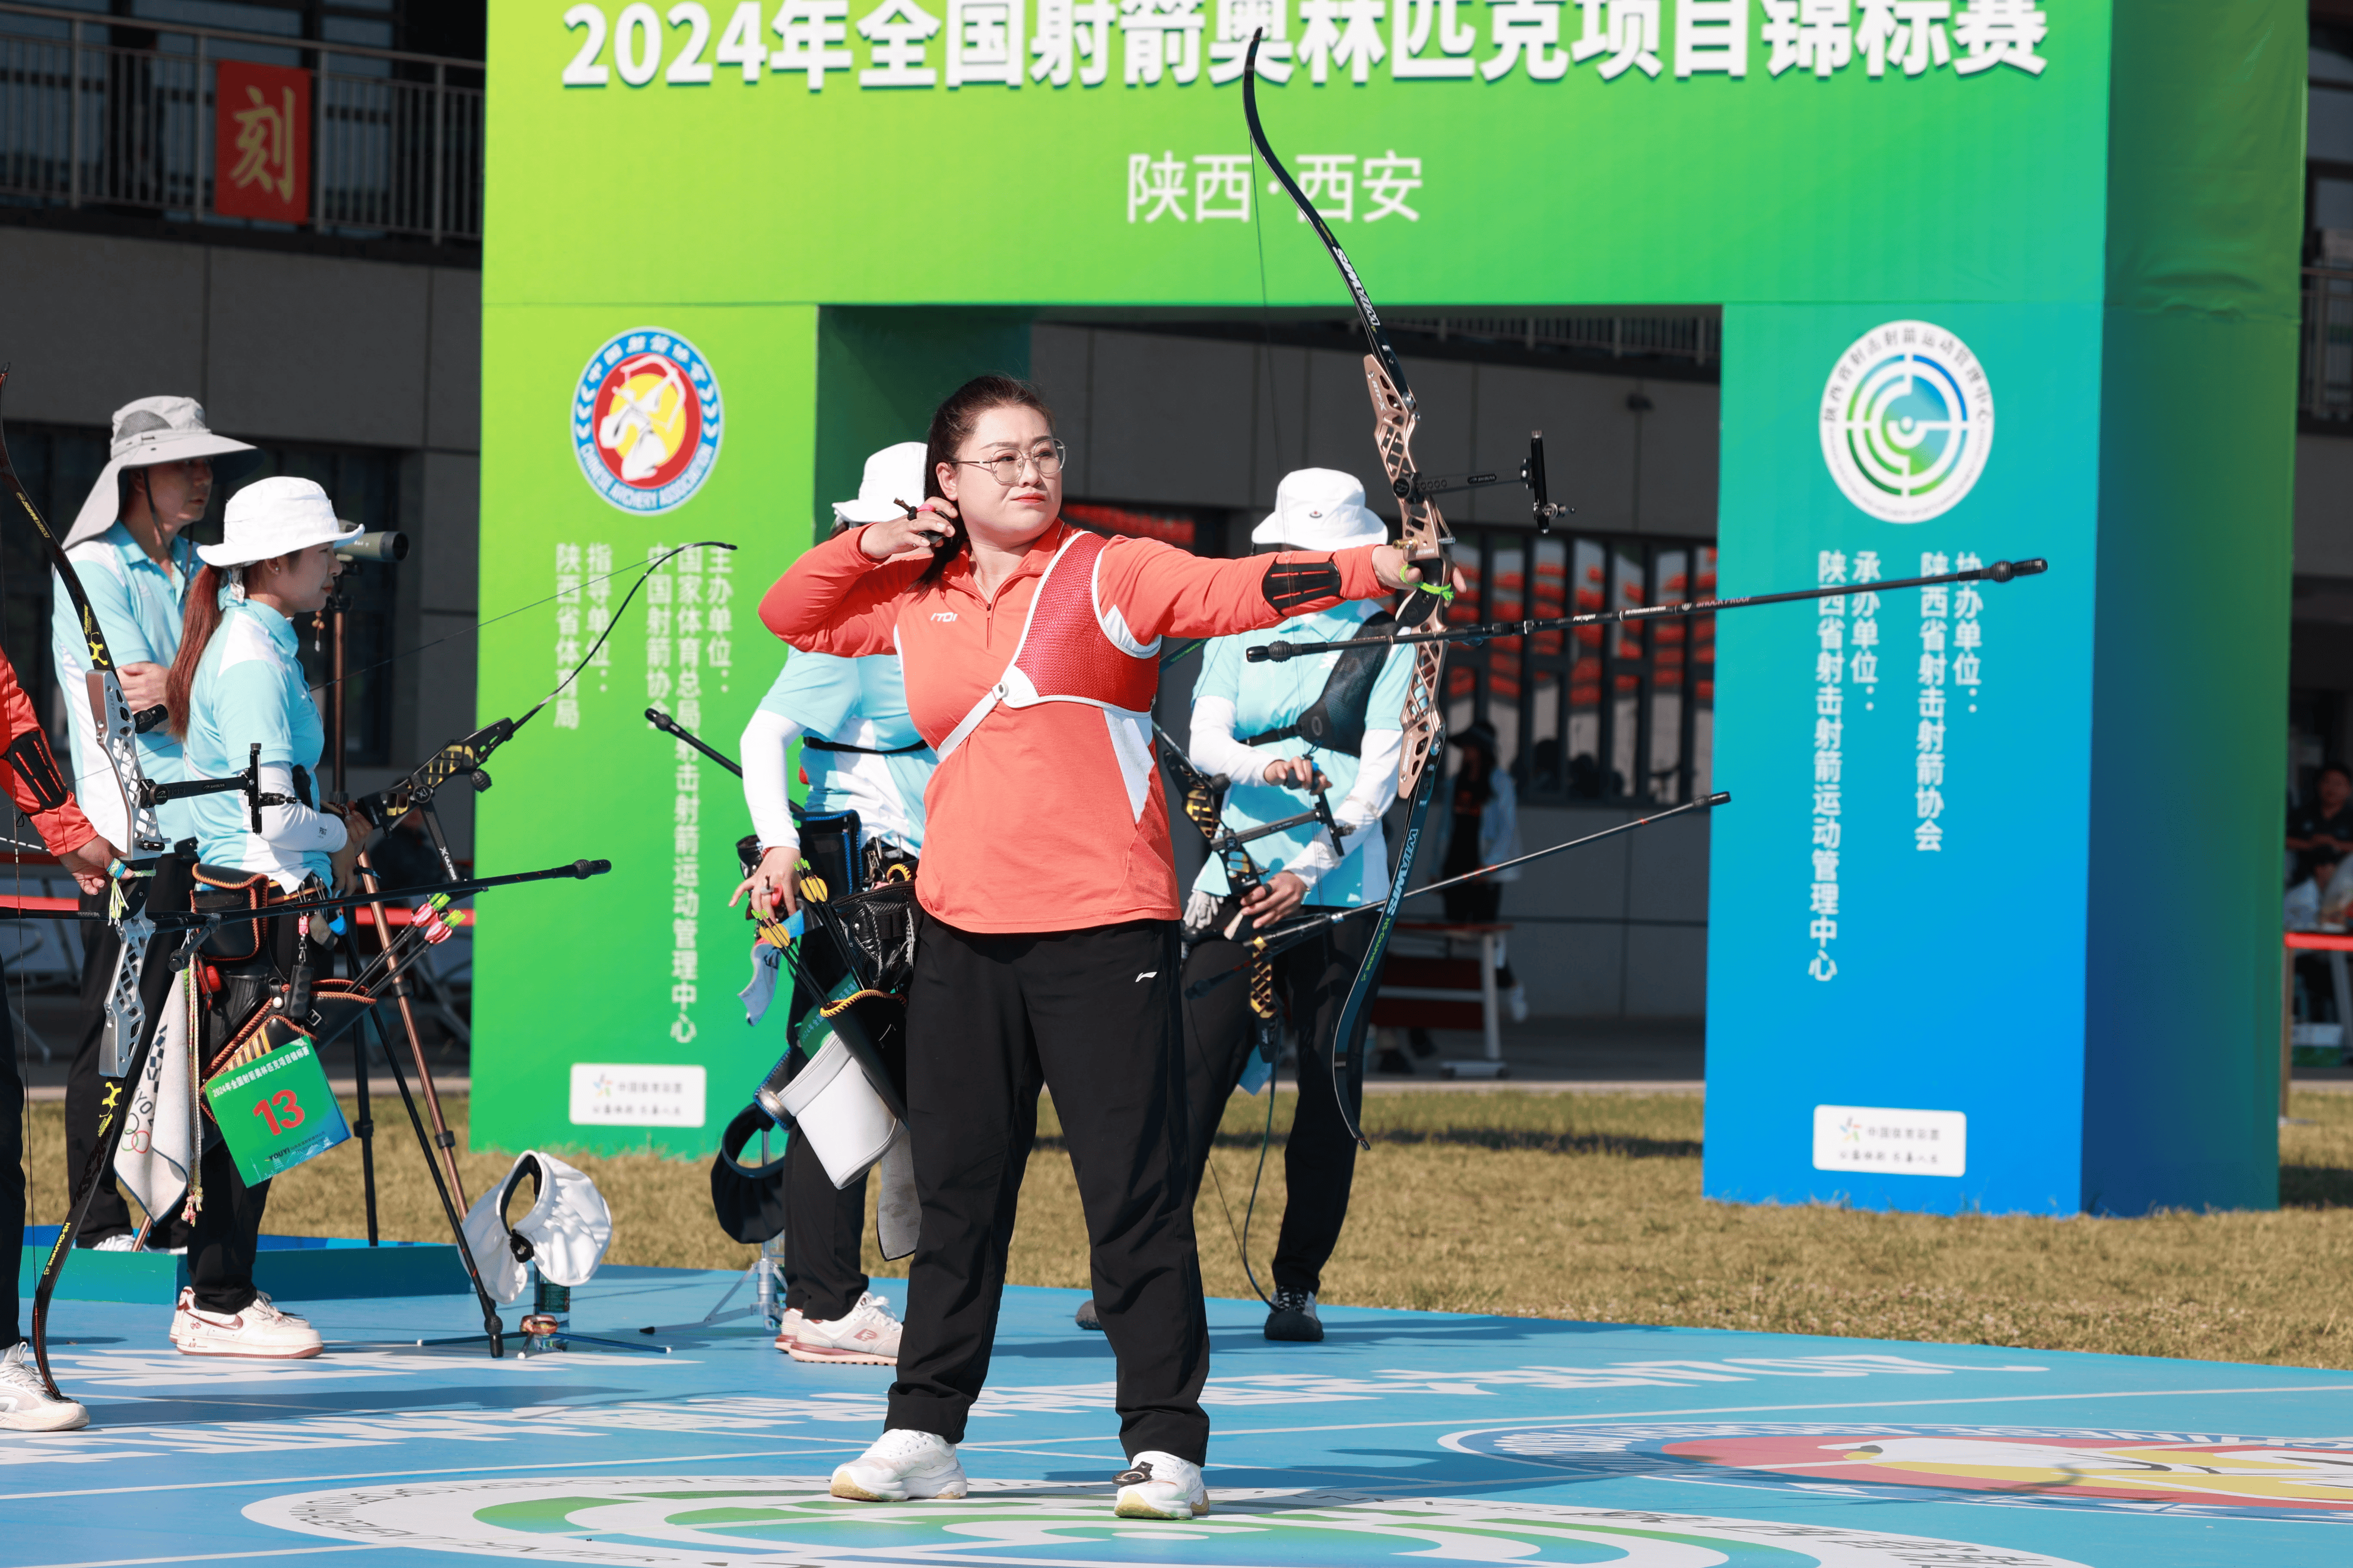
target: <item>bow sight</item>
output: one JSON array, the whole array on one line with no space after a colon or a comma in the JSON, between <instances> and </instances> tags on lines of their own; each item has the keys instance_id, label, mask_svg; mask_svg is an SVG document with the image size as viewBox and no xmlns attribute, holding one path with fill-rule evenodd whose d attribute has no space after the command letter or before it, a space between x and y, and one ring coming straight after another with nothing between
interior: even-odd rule
<instances>
[{"instance_id":1,"label":"bow sight","mask_svg":"<svg viewBox=\"0 0 2353 1568\"><path fill-rule=\"evenodd\" d=\"M1498 472L1491 471L1432 478L1409 470L1392 481L1391 491L1401 501L1412 503L1442 494L1472 490L1514 481L1530 489L1531 519L1539 534L1550 534L1554 518L1574 514L1574 507L1550 500L1545 462L1543 432L1531 430L1529 457L1522 462L1516 479L1508 480Z\"/></svg>"}]
</instances>

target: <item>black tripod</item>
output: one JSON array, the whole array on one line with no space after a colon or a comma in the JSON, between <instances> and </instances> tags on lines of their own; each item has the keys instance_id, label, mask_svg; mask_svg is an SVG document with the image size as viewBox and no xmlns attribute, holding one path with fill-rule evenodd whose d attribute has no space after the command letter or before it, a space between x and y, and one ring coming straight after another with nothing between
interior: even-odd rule
<instances>
[{"instance_id":1,"label":"black tripod","mask_svg":"<svg viewBox=\"0 0 2353 1568\"><path fill-rule=\"evenodd\" d=\"M430 1134L374 1005L368 1008L352 1039L357 1119L353 1130L361 1143L368 1246L379 1245L368 1064L371 1048L382 1050L417 1140L458 1251L483 1314L484 1339L493 1358L503 1356L504 1328L466 1241L462 1224L467 1200L454 1152L456 1139L446 1122L411 1005L405 963L387 963L393 941L386 906L378 900L365 905L376 937L375 963L387 965L385 982L397 1006L432 1129ZM327 799L340 806L348 801L346 679L349 596L338 580L312 626L329 667L326 723L330 781ZM344 563L397 563L408 552L406 535L392 531L363 534L336 552ZM356 980L369 966L358 942L358 910L343 921L343 941L348 974ZM374 896L381 886L364 851L355 866L362 892ZM427 801L425 814L446 872L455 880L455 869Z\"/></svg>"}]
</instances>

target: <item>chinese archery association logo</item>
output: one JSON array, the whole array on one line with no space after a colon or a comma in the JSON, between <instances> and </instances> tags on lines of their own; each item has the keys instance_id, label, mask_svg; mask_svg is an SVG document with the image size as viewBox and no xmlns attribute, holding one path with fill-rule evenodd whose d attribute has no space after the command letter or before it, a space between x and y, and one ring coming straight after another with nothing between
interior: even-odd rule
<instances>
[{"instance_id":1,"label":"chinese archery association logo","mask_svg":"<svg viewBox=\"0 0 2353 1568\"><path fill-rule=\"evenodd\" d=\"M1842 493L1865 513L1892 523L1917 523L1940 516L1968 496L1985 467L1994 436L1994 403L1984 367L1955 334L1926 321L1900 321L1879 326L1857 340L1837 359L1825 386L1820 405L1820 434L1825 462Z\"/></svg>"},{"instance_id":2,"label":"chinese archery association logo","mask_svg":"<svg viewBox=\"0 0 2353 1568\"><path fill-rule=\"evenodd\" d=\"M716 461L723 429L722 393L709 362L690 342L673 333L644 327L615 335L590 357L575 387L571 424L575 454L590 487L612 505L626 511L656 515L680 507L699 489Z\"/></svg>"}]
</instances>

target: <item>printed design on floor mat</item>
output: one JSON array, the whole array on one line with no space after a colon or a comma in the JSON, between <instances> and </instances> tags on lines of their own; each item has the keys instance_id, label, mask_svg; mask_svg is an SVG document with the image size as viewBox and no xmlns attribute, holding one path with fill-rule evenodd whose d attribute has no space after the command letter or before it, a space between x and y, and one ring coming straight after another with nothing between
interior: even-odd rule
<instances>
[{"instance_id":1,"label":"printed design on floor mat","mask_svg":"<svg viewBox=\"0 0 2353 1568\"><path fill-rule=\"evenodd\" d=\"M1149 1541L1176 1545L1188 1565L1359 1565L1388 1562L1535 1564L1609 1563L1616 1568L1686 1568L1698 1562L1726 1562L1750 1568L2082 1568L2070 1561L2007 1548L1808 1524L1470 1499L1385 1498L1357 1491L1214 1489L1212 1517L1174 1524L1115 1519L1109 1488L976 1480L971 1499L889 1505L843 1503L827 1497L823 1477L586 1477L462 1480L307 1492L248 1505L245 1516L266 1525L353 1542L545 1562L674 1568L889 1568L892 1565L1050 1562L1060 1568L1128 1568Z\"/></svg>"},{"instance_id":2,"label":"printed design on floor mat","mask_svg":"<svg viewBox=\"0 0 2353 1568\"><path fill-rule=\"evenodd\" d=\"M1539 1465L1588 1478L1636 1476L1910 1500L1975 1500L2245 1519L2296 1518L2353 1523L2353 1437L2274 1438L2179 1432L2035 1427L1733 1423L1500 1426L1457 1433L1440 1440L1456 1451Z\"/></svg>"}]
</instances>

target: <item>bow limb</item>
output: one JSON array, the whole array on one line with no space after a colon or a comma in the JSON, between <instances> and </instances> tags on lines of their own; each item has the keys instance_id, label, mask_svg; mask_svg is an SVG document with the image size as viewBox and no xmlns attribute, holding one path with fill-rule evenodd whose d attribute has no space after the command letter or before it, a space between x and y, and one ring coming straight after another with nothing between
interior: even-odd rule
<instances>
[{"instance_id":1,"label":"bow limb","mask_svg":"<svg viewBox=\"0 0 2353 1568\"><path fill-rule=\"evenodd\" d=\"M92 1196L119 1144L129 1111L127 1087L141 1072L153 1037L140 985L156 926L144 909L153 860L165 847L138 752L136 724L121 689L117 667L78 573L14 468L0 428L0 481L32 523L79 618L89 657L88 687L96 729L124 803L131 843L117 847L129 867L113 883L106 915L118 938L118 952L106 1002L107 1033L101 1057L123 1075L102 1107L94 1147L36 1284L32 1318L34 1359L43 1384L53 1397L63 1397L49 1367L46 1345L47 1310ZM8 373L0 367L0 390Z\"/></svg>"},{"instance_id":2,"label":"bow limb","mask_svg":"<svg viewBox=\"0 0 2353 1568\"><path fill-rule=\"evenodd\" d=\"M1242 97L1248 131L1260 156L1324 246L1349 289L1368 348L1364 365L1375 418L1374 438L1400 514L1400 543L1430 584L1409 594L1397 616L1399 627L1413 627L1429 619L1451 600L1452 536L1438 509L1420 489L1411 447L1419 413L1399 362L1366 289L1337 239L1272 150L1257 110L1255 58L1263 29L1254 35L1246 56ZM1434 793L1445 728L1440 708L1445 642L1415 645L1414 674L1401 719L1403 742L1399 765L1399 793L1411 800L1396 874L1330 1044L1334 1086L1344 1124L1361 1146L1370 1147L1356 1121L1355 1104L1360 1096L1365 1068L1365 1032L1388 945Z\"/></svg>"},{"instance_id":3,"label":"bow limb","mask_svg":"<svg viewBox=\"0 0 2353 1568\"><path fill-rule=\"evenodd\" d=\"M143 911L147 879L140 875L165 847L151 790L140 760L136 722L124 697L116 664L79 574L16 472L0 431L0 480L32 523L76 613L85 642L90 668L86 679L96 731L124 803L130 843L116 847L131 873L117 879L110 900L109 918L121 942L107 1002L109 1039L106 1058L124 1062L147 1022L139 987L139 975L154 927ZM4 390L7 371L0 368L0 390Z\"/></svg>"},{"instance_id":4,"label":"bow limb","mask_svg":"<svg viewBox=\"0 0 2353 1568\"><path fill-rule=\"evenodd\" d=\"M1245 118L1251 141L1271 174L1324 244L1348 289L1369 351L1363 363L1375 418L1374 438L1400 514L1400 542L1409 559L1421 567L1428 585L1409 594L1396 615L1399 627L1416 627L1451 599L1452 536L1437 507L1420 489L1410 445L1419 421L1418 405L1374 305L1342 246L1273 151L1257 110L1255 58L1263 29L1252 36L1242 80ZM1416 646L1414 677L1402 718L1404 739L1399 765L1399 794L1410 796L1433 755L1440 731L1437 713L1444 660L1441 643Z\"/></svg>"}]
</instances>

